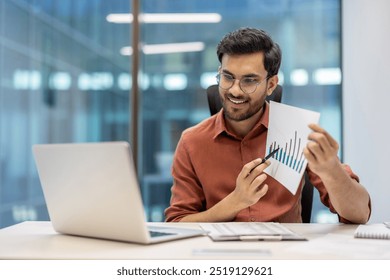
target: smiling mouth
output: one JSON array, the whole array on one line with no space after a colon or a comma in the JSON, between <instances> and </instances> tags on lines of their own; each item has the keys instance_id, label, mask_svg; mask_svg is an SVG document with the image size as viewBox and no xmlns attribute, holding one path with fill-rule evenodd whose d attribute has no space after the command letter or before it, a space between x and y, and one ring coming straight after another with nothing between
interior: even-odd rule
<instances>
[{"instance_id":1,"label":"smiling mouth","mask_svg":"<svg viewBox=\"0 0 390 280\"><path fill-rule=\"evenodd\" d=\"M236 99L231 97L227 97L229 101L230 101L235 104L242 104L247 102L246 100L240 99Z\"/></svg>"}]
</instances>

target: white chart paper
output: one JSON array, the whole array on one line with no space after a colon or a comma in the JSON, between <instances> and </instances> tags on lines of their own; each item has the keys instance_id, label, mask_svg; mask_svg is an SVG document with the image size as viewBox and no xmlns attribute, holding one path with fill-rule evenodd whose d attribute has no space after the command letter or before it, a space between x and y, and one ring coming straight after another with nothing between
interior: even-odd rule
<instances>
[{"instance_id":1,"label":"white chart paper","mask_svg":"<svg viewBox=\"0 0 390 280\"><path fill-rule=\"evenodd\" d=\"M307 125L311 123L319 123L320 113L283 104L271 101L270 106L269 124L266 148L266 155L279 147L278 152L270 159L271 165L265 169L265 173L273 177L283 185L293 194L295 194L307 165L307 161L303 154L303 150L308 142L308 136L312 131Z\"/></svg>"}]
</instances>

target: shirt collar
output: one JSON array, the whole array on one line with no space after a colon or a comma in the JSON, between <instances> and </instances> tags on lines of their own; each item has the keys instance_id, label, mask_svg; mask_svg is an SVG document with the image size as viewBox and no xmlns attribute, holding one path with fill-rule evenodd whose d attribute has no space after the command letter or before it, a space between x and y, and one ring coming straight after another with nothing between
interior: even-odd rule
<instances>
[{"instance_id":1,"label":"shirt collar","mask_svg":"<svg viewBox=\"0 0 390 280\"><path fill-rule=\"evenodd\" d=\"M226 124L223 109L217 113L215 123L215 129L213 139L217 138L217 137L223 133L229 135L231 135L226 126ZM262 126L266 129L268 129L269 117L269 108L270 106L268 102L266 101L264 105L264 111L260 119L259 120L248 134L253 133L251 132L258 129Z\"/></svg>"}]
</instances>

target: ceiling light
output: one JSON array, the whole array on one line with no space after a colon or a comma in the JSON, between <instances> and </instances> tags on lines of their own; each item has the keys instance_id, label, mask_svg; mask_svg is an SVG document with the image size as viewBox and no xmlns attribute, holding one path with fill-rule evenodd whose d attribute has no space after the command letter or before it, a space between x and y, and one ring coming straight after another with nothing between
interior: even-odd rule
<instances>
[{"instance_id":1,"label":"ceiling light","mask_svg":"<svg viewBox=\"0 0 390 280\"><path fill-rule=\"evenodd\" d=\"M118 13L116 14L110 14L106 16L106 19L108 22L121 24L122 23L131 23L133 20L133 16L132 14Z\"/></svg>"},{"instance_id":2,"label":"ceiling light","mask_svg":"<svg viewBox=\"0 0 390 280\"><path fill-rule=\"evenodd\" d=\"M140 23L217 23L222 20L222 16L217 13L147 13L143 14L140 14L139 19ZM116 14L111 14L107 15L106 20L109 22L121 24L122 23L132 23L133 19L133 15L126 13L118 13Z\"/></svg>"},{"instance_id":3,"label":"ceiling light","mask_svg":"<svg viewBox=\"0 0 390 280\"><path fill-rule=\"evenodd\" d=\"M296 69L292 71L291 70L290 78L291 84L295 86L304 86L308 84L309 79L308 72L304 69Z\"/></svg>"},{"instance_id":4,"label":"ceiling light","mask_svg":"<svg viewBox=\"0 0 390 280\"><path fill-rule=\"evenodd\" d=\"M341 70L340 68L321 68L316 70L315 70L313 74L313 79L316 84L323 85L335 85L340 84L342 79Z\"/></svg>"},{"instance_id":5,"label":"ceiling light","mask_svg":"<svg viewBox=\"0 0 390 280\"><path fill-rule=\"evenodd\" d=\"M141 49L143 53L147 55L154 54L174 53L191 52L198 52L204 50L205 46L203 42L189 42L185 43L179 43L163 44L143 45ZM132 55L133 51L132 47L128 46L121 48L120 53L123 55L128 56Z\"/></svg>"},{"instance_id":6,"label":"ceiling light","mask_svg":"<svg viewBox=\"0 0 390 280\"><path fill-rule=\"evenodd\" d=\"M203 42L190 42L186 43L181 43L163 44L145 45L142 47L142 51L146 54L155 54L168 53L189 52L195 52L202 51L205 47Z\"/></svg>"}]
</instances>

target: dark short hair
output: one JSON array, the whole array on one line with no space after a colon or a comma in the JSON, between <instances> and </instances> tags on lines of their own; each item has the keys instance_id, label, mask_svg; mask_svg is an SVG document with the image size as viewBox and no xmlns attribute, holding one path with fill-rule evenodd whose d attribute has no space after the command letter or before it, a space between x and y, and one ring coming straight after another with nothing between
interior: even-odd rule
<instances>
[{"instance_id":1,"label":"dark short hair","mask_svg":"<svg viewBox=\"0 0 390 280\"><path fill-rule=\"evenodd\" d=\"M222 62L222 58L224 54L232 55L245 54L249 54L257 52L264 52L264 65L269 77L277 75L280 67L282 55L279 45L273 41L271 37L264 30L246 27L231 32L224 36L217 46L217 53L219 61Z\"/></svg>"}]
</instances>

